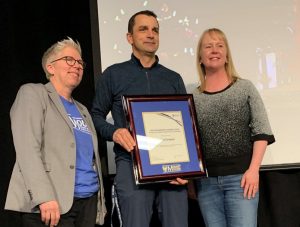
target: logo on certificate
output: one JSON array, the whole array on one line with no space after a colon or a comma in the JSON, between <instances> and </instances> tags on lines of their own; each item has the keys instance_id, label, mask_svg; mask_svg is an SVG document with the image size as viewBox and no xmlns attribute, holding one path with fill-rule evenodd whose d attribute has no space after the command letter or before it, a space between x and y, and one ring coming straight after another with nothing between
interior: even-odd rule
<instances>
[{"instance_id":1,"label":"logo on certificate","mask_svg":"<svg viewBox=\"0 0 300 227\"><path fill-rule=\"evenodd\" d=\"M178 172L181 171L181 164L174 164L172 165L162 165L162 169L164 173Z\"/></svg>"}]
</instances>

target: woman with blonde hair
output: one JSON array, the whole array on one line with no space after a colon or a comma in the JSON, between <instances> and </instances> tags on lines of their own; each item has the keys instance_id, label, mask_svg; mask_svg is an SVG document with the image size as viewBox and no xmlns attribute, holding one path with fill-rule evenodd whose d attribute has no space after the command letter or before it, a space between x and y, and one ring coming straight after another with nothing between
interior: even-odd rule
<instances>
[{"instance_id":1,"label":"woman with blonde hair","mask_svg":"<svg viewBox=\"0 0 300 227\"><path fill-rule=\"evenodd\" d=\"M221 227L229 226L234 227L257 226L257 215L259 184L259 170L267 145L275 142L263 102L255 86L248 80L240 78L235 69L226 36L220 29L212 28L204 31L199 41L197 55L197 63L201 85L193 92L204 155L208 172L208 178L200 179L196 181L198 192L198 200L206 226Z\"/></svg>"}]
</instances>

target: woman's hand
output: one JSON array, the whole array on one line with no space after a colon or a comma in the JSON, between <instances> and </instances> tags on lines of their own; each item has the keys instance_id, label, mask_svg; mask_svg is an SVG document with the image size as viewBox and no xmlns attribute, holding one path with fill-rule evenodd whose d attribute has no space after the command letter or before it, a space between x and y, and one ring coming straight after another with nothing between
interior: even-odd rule
<instances>
[{"instance_id":1,"label":"woman's hand","mask_svg":"<svg viewBox=\"0 0 300 227\"><path fill-rule=\"evenodd\" d=\"M251 197L254 198L256 194L259 190L259 170L254 170L248 169L244 174L241 181L241 187L244 188L244 198L252 199L251 198Z\"/></svg>"}]
</instances>

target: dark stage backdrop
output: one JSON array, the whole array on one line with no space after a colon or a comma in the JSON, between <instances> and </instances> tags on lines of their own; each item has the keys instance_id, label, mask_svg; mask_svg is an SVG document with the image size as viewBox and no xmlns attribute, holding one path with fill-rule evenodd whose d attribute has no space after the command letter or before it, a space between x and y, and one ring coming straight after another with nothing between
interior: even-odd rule
<instances>
[{"instance_id":1,"label":"dark stage backdrop","mask_svg":"<svg viewBox=\"0 0 300 227\"><path fill-rule=\"evenodd\" d=\"M89 108L94 95L94 77L101 72L100 63L100 52L99 45L92 41L98 39L97 31L91 29L97 19L92 8L97 6L94 0L44 0L40 1L32 0L23 1L19 0L0 0L0 29L1 33L0 40L0 117L1 121L0 126L0 218L0 227L20 227L20 214L13 212L3 211L8 184L15 159L15 155L10 128L9 111L20 85L30 82L37 83L47 83L41 65L41 58L44 51L55 42L69 36L79 41L82 47L84 60L88 63L82 83L74 92L74 97ZM259 226L264 227L272 226L296 227L300 226L300 171L296 170L266 171L261 174L261 186L260 191L261 195L259 211ZM203 226L201 215L196 200L190 200L190 227ZM107 203L110 208L109 190L111 183L111 177L107 176L105 180ZM153 217L152 226L158 227L157 216ZM105 226L110 226L108 219Z\"/></svg>"}]
</instances>

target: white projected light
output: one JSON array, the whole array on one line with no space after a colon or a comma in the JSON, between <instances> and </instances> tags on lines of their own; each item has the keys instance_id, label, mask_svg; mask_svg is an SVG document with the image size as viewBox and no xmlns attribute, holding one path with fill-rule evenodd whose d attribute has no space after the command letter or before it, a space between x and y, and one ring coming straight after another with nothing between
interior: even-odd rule
<instances>
[{"instance_id":1,"label":"white projected light","mask_svg":"<svg viewBox=\"0 0 300 227\"><path fill-rule=\"evenodd\" d=\"M197 42L201 34L205 29L215 27L224 31L228 39L236 68L242 78L250 79L258 89L264 100L276 142L267 148L263 164L266 169L270 166L278 168L293 167L300 167L299 137L300 117L300 0L275 1L271 0L255 0L251 1L229 0L225 1L209 0L164 1L150 0L146 1L136 0L121 1L113 0L98 0L98 8L102 69L112 64L130 59L131 48L126 39L128 19L135 13L142 10L153 10L158 16L160 27L160 46L157 54L162 64L176 71L182 75L188 92L192 91L198 84L196 65Z\"/></svg>"}]
</instances>

